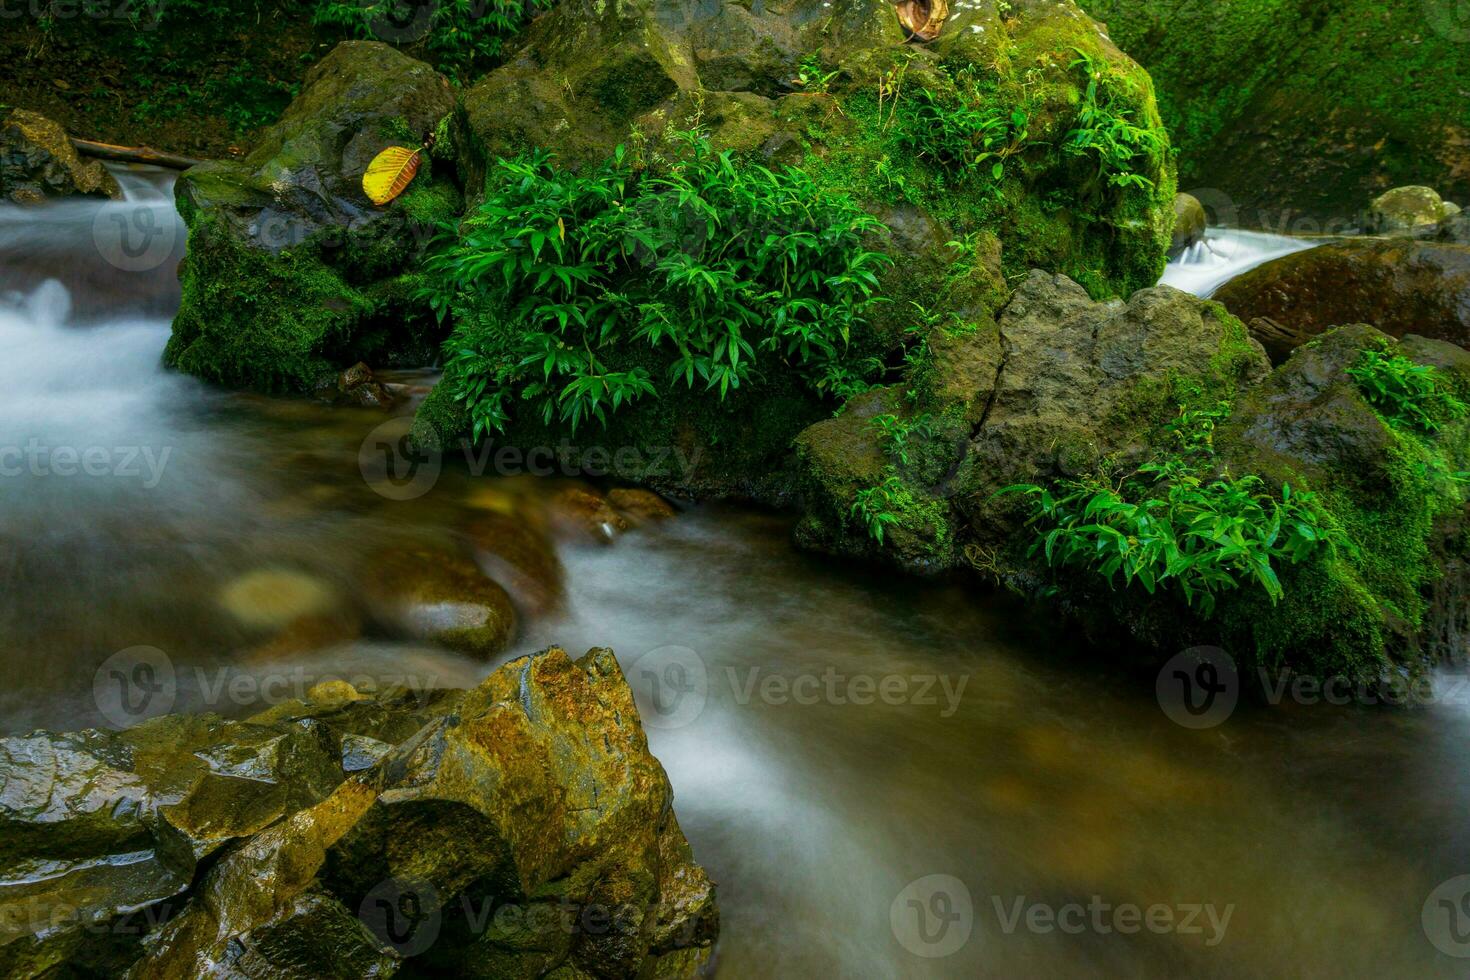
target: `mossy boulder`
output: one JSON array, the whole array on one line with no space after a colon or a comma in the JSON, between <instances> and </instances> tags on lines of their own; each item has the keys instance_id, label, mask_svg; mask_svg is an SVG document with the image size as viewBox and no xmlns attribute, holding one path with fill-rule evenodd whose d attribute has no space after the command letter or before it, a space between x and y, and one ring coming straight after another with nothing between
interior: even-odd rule
<instances>
[{"instance_id":1,"label":"mossy boulder","mask_svg":"<svg viewBox=\"0 0 1470 980\"><path fill-rule=\"evenodd\" d=\"M7 975L118 975L182 979L205 975L282 978L387 976L403 970L457 976L694 976L707 965L719 926L713 885L696 863L674 815L668 779L648 750L634 701L611 650L594 650L579 661L555 649L508 663L474 690L360 695L345 684L321 685L246 722L169 716L121 733L35 734L0 740L0 852L17 874L0 887L0 962Z\"/></svg>"},{"instance_id":2,"label":"mossy boulder","mask_svg":"<svg viewBox=\"0 0 1470 980\"><path fill-rule=\"evenodd\" d=\"M923 572L953 570L1008 550L1021 528L1015 499L995 494L1012 483L1047 481L1091 472L1104 461L1144 461L1160 427L1175 414L1181 402L1227 400L1268 371L1265 355L1221 306L1164 286L1138 292L1128 301L1097 302L1066 277L1036 271L1020 286L994 321L964 330L938 332L902 386L852 401L839 417L814 425L798 438L806 512L797 536L806 545L840 553L875 557ZM892 513L879 543L863 515Z\"/></svg>"},{"instance_id":3,"label":"mossy boulder","mask_svg":"<svg viewBox=\"0 0 1470 980\"><path fill-rule=\"evenodd\" d=\"M851 362L896 366L913 338L931 331L930 315L986 318L1005 299L1005 280L1037 267L1068 273L1098 296L1125 295L1158 281L1173 234L1174 171L1147 75L1115 48L1071 1L983 2L950 7L936 41L916 45L892 4L865 0L826 4L810 0L777 7L726 2L692 5L664 0L569 0L536 20L514 58L466 91L454 127L457 164L473 201L497 158L543 148L568 168L590 168L623 146L636 167L655 169L673 152L673 132L696 128L748 165L797 166L815 181L814 194L849 197L887 226L871 243L894 260L879 276L884 301L848 348ZM635 449L632 466L614 465L612 475L684 494L786 498L791 488L790 440L810 424L830 415L845 396L818 395L778 362L722 401L712 391L677 384L614 414L583 441L608 450ZM448 374L419 414L448 440L468 430L463 380ZM1130 125L1141 145L1125 174L1111 170L1087 144L1103 116ZM668 358L643 345L602 358L622 371L644 368L659 381L670 376ZM564 425L517 420L504 439L522 446L559 445L568 434ZM468 303L454 310L458 330L494 331L497 311ZM651 476L638 465L674 454L694 465L678 473ZM1006 138L991 146L979 120Z\"/></svg>"},{"instance_id":4,"label":"mossy boulder","mask_svg":"<svg viewBox=\"0 0 1470 980\"><path fill-rule=\"evenodd\" d=\"M1395 337L1417 334L1462 345L1470 344L1470 247L1402 239L1356 239L1323 245L1276 259L1233 279L1218 290L1214 297L1253 328L1276 360L1283 360L1293 347L1335 325L1366 322Z\"/></svg>"},{"instance_id":5,"label":"mossy boulder","mask_svg":"<svg viewBox=\"0 0 1470 980\"><path fill-rule=\"evenodd\" d=\"M1365 230L1371 233L1387 235L1408 235L1435 225L1450 216L1440 195L1432 188L1420 186L1407 186L1390 190L1372 201Z\"/></svg>"},{"instance_id":6,"label":"mossy boulder","mask_svg":"<svg viewBox=\"0 0 1470 980\"><path fill-rule=\"evenodd\" d=\"M415 298L419 260L438 223L451 219L461 210L461 192L447 173L438 173L428 153L408 191L385 207L374 206L362 192L361 177L376 154L390 145L416 147L455 107L448 81L428 66L378 42L344 42L308 71L302 91L243 161L209 162L183 173L176 186L177 207L189 229L188 249L180 270L183 294L165 357L171 366L224 384L268 390L307 391L361 360L376 366L430 362L443 335Z\"/></svg>"},{"instance_id":7,"label":"mossy boulder","mask_svg":"<svg viewBox=\"0 0 1470 980\"><path fill-rule=\"evenodd\" d=\"M657 138L667 127L705 126L718 147L803 165L832 186L856 194L881 214L891 208L919 208L950 239L985 229L1000 234L1010 274L1038 267L1069 273L1099 295L1124 295L1157 282L1171 237L1174 176L1166 142L1136 162L1143 183L1126 188L1098 187L1096 158L1064 152L1093 81L1115 101L1111 108L1139 127L1159 128L1151 80L1069 0L988 0L949 7L936 41L915 45L892 4L876 0L802 1L778 7L726 2L692 5L672 0L576 0L561 3L534 23L518 56L465 92L458 125L461 171L483 176L488 159L537 147L553 150L566 163L587 164L604 158L617 146ZM962 159L918 159L936 123L921 114L932 96L940 103L1007 121L1013 112L1024 112L1026 136L1009 129L1004 178L990 179L993 160ZM904 255L903 276L912 279L940 255Z\"/></svg>"},{"instance_id":8,"label":"mossy boulder","mask_svg":"<svg viewBox=\"0 0 1470 980\"><path fill-rule=\"evenodd\" d=\"M1364 323L1336 328L1304 346L1240 401L1215 442L1233 472L1258 474L1273 488L1284 484L1320 495L1330 519L1346 536L1346 544L1283 570L1284 598L1273 606L1260 594L1241 591L1222 610L1216 630L1237 653L1263 665L1374 680L1399 667L1418 670L1442 657L1462 654L1468 638L1462 604L1445 593L1463 585L1467 543L1464 537L1467 495L1458 476L1470 461L1470 420L1447 417L1435 432L1418 431L1373 406L1349 371L1367 351L1388 351L1435 370L1437 386L1462 399L1470 392L1470 354L1455 344L1413 335L1397 340Z\"/></svg>"},{"instance_id":9,"label":"mossy boulder","mask_svg":"<svg viewBox=\"0 0 1470 980\"><path fill-rule=\"evenodd\" d=\"M12 109L0 124L0 197L19 204L37 204L49 198L73 195L88 195L119 199L123 195L116 180L99 161L82 161L63 127L45 116L22 109Z\"/></svg>"}]
</instances>

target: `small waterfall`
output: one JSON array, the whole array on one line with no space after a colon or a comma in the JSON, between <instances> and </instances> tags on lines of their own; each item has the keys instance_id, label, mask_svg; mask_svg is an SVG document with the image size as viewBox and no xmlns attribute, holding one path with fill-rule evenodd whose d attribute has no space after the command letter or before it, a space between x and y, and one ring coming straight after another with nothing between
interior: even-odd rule
<instances>
[{"instance_id":1,"label":"small waterfall","mask_svg":"<svg viewBox=\"0 0 1470 980\"><path fill-rule=\"evenodd\" d=\"M187 235L173 205L174 173L158 167L109 167L125 194L121 200L111 201L90 197L65 198L30 207L0 205L0 300L17 291L28 293L47 280L57 281L70 296L70 320L83 324L126 315L170 319L178 304L177 266L183 255Z\"/></svg>"},{"instance_id":2,"label":"small waterfall","mask_svg":"<svg viewBox=\"0 0 1470 980\"><path fill-rule=\"evenodd\" d=\"M1321 242L1314 240L1230 229L1213 229L1202 242L1197 243L1169 263L1160 282L1198 296L1208 298L1231 279L1274 259L1313 247Z\"/></svg>"}]
</instances>

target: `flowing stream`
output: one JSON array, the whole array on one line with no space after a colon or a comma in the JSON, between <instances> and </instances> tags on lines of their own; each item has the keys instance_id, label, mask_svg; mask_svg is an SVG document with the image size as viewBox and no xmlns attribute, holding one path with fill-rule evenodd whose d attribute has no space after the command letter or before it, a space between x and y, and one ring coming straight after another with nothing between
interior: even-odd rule
<instances>
[{"instance_id":1,"label":"flowing stream","mask_svg":"<svg viewBox=\"0 0 1470 980\"><path fill-rule=\"evenodd\" d=\"M1470 690L1461 674L1440 677L1444 700L1411 710L1243 704L1224 726L1195 731L1172 723L1155 700L1154 678L1117 670L1063 629L1039 626L1014 601L852 569L794 551L787 517L710 505L600 544L568 538L557 545L568 592L560 611L526 621L509 658L556 642L572 651L613 646L638 692L651 743L675 786L677 812L699 859L721 885L721 976L1463 975L1463 963L1438 953L1420 920L1435 886L1470 867ZM469 685L493 666L393 638L355 587L361 569L410 550L450 548L477 513L513 514L536 525L552 480L477 477L450 465L429 495L399 502L375 493L360 472L359 448L382 414L217 391L161 367L183 241L161 172L121 171L129 200L0 209L0 667L0 722L5 732L109 723L92 676L112 655L142 645L164 651L177 678L176 711L202 707L242 716L273 695L265 686L222 700L223 681L334 675ZM1247 264L1297 243L1226 232L1211 251L1173 265L1166 280L1206 293ZM282 646L279 629L307 614L321 631ZM413 391L424 377L395 378Z\"/></svg>"}]
</instances>

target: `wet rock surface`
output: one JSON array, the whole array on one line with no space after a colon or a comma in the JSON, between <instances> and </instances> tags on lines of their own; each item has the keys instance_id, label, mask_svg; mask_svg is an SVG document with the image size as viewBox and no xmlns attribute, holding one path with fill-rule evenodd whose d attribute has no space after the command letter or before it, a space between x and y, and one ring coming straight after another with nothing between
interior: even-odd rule
<instances>
[{"instance_id":1,"label":"wet rock surface","mask_svg":"<svg viewBox=\"0 0 1470 980\"><path fill-rule=\"evenodd\" d=\"M61 125L39 114L22 109L12 109L0 124L0 196L17 204L38 204L49 198L81 194L119 199L123 193L114 177L96 160L82 161Z\"/></svg>"},{"instance_id":2,"label":"wet rock surface","mask_svg":"<svg viewBox=\"0 0 1470 980\"><path fill-rule=\"evenodd\" d=\"M1242 320L1266 319L1283 328L1282 339L1271 340L1272 359L1282 360L1293 346L1336 325L1367 322L1393 337L1415 334L1463 345L1470 342L1470 246L1406 240L1357 239L1324 245L1276 259L1230 281L1214 297Z\"/></svg>"},{"instance_id":3,"label":"wet rock surface","mask_svg":"<svg viewBox=\"0 0 1470 980\"><path fill-rule=\"evenodd\" d=\"M595 650L576 662L556 648L506 664L473 690L361 695L338 681L240 723L211 716L164 716L123 732L37 733L0 740L0 852L13 871L0 885L0 967L9 975L122 975L143 978L440 975L522 977L555 975L692 976L708 962L719 927L713 885L695 862L673 813L669 780L648 750L632 697L611 650Z\"/></svg>"}]
</instances>

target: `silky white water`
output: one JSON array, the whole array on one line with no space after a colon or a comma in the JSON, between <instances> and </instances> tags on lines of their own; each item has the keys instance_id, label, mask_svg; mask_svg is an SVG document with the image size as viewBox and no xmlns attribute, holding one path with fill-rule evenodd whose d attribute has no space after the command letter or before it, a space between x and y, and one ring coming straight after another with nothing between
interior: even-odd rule
<instances>
[{"instance_id":1,"label":"silky white water","mask_svg":"<svg viewBox=\"0 0 1470 980\"><path fill-rule=\"evenodd\" d=\"M1194 245L1168 264L1160 283L1206 298L1211 296L1228 281L1274 259L1313 247L1321 242L1315 240L1231 229L1211 229L1204 240Z\"/></svg>"}]
</instances>

